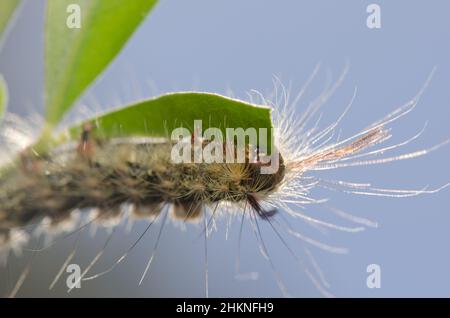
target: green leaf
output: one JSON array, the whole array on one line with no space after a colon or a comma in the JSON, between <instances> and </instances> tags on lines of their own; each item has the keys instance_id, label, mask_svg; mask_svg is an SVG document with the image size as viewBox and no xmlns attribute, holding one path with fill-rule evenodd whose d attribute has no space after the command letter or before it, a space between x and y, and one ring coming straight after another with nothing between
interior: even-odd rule
<instances>
[{"instance_id":1,"label":"green leaf","mask_svg":"<svg viewBox=\"0 0 450 318\"><path fill-rule=\"evenodd\" d=\"M202 120L202 130L212 127L218 128L222 131L224 138L226 135L226 128L241 128L245 129L253 127L257 130L261 128L267 128L268 139L267 144L270 151L271 131L272 126L271 117L271 108L251 104L238 100L211 93L184 92L180 93L172 93L124 107L97 117L89 121L95 124L95 135L100 138L131 137L169 137L173 129L181 127L187 128L194 133L194 120ZM69 134L72 139L78 139L87 121L69 129Z\"/></svg>"},{"instance_id":2,"label":"green leaf","mask_svg":"<svg viewBox=\"0 0 450 318\"><path fill-rule=\"evenodd\" d=\"M116 56L133 33L157 2L156 0L48 0L46 28L45 35L46 109L47 126L54 127L82 93ZM68 11L68 5L79 5L81 16L81 28L69 28L67 22L74 21L75 11Z\"/></svg>"},{"instance_id":3,"label":"green leaf","mask_svg":"<svg viewBox=\"0 0 450 318\"><path fill-rule=\"evenodd\" d=\"M8 100L8 91L6 82L1 74L0 75L0 125L1 123L7 106Z\"/></svg>"},{"instance_id":4,"label":"green leaf","mask_svg":"<svg viewBox=\"0 0 450 318\"><path fill-rule=\"evenodd\" d=\"M1 0L0 3L0 37L7 26L9 21L18 5L20 2L20 0Z\"/></svg>"}]
</instances>

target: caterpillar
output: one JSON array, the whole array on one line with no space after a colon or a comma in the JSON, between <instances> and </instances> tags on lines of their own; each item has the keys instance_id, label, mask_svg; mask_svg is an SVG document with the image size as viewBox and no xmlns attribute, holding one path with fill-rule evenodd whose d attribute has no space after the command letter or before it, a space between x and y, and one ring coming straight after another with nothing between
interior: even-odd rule
<instances>
[{"instance_id":1,"label":"caterpillar","mask_svg":"<svg viewBox=\"0 0 450 318\"><path fill-rule=\"evenodd\" d=\"M351 103L334 123L321 130L315 126L307 129L307 124L327 98L339 85L335 85L322 95L306 109L302 117L295 117L294 103L289 103L287 93L283 93L284 103L274 102L264 98L264 104L273 107L273 117L277 127L276 146L279 150L279 168L275 174L262 174L260 170L262 163L250 161L250 152L247 148L244 163L173 163L170 158L173 142L167 138L127 138L103 140L95 136L95 127L86 126L77 143L54 149L44 156L28 148L20 152L20 161L15 163L15 167L0 175L0 251L7 253L27 244L27 235L22 229L36 222L47 221L50 229L66 229L64 225L73 220L73 211L95 211L94 221L102 225L122 217L123 207L128 207L132 217L153 222L165 211L172 219L187 222L197 222L203 220L206 234L210 231L211 222L230 207L234 214L243 219L247 217L259 239L262 254L267 254L267 250L260 236L258 222L265 221L275 230L276 218L280 210L292 217L300 218L310 225L351 232L358 231L362 227L347 227L326 222L303 213L304 206L320 202L309 196L309 192L320 183L325 187L343 188L348 192L378 196L405 197L437 192L449 185L433 190L401 190L377 188L364 184L320 180L309 175L314 171L373 164L379 164L422 156L444 145L447 141L431 148L397 156L369 159L364 158L376 157L415 140L420 133L401 143L387 146L383 145L391 138L389 125L414 109L426 85L414 99L358 133L342 140L333 140L335 130L350 107ZM303 241L323 249L338 253L344 250L316 241L290 228L289 233ZM303 268L316 287L325 295L331 295L310 269ZM97 259L85 270L81 279L89 280L107 273L126 256L128 252L109 269L96 275L87 275ZM340 216L359 224L371 226L371 221L349 215L341 211ZM285 289L282 282L278 281L281 290Z\"/></svg>"},{"instance_id":2,"label":"caterpillar","mask_svg":"<svg viewBox=\"0 0 450 318\"><path fill-rule=\"evenodd\" d=\"M96 143L95 150L89 149L96 154L86 156L87 148L94 148L91 142L80 141L81 146L57 155L53 154L51 159L29 157L35 156L22 154L23 168L16 170L1 179L1 185L4 190L0 196L1 212L1 229L5 232L9 228L24 226L37 216L50 218L56 223L63 220L75 209L98 208L102 210L101 215L116 215L122 204L129 203L135 207L134 211L139 215L151 214L159 211L164 204L171 204L175 205L174 216L191 221L200 216L203 205L207 204L211 205L219 201L238 202L247 201L261 216L264 212L256 197L264 197L275 191L283 178L284 168L283 164L276 174L260 174L258 163L215 163L191 163L183 164L171 163L172 142L151 142L139 143L132 139L120 142Z\"/></svg>"}]
</instances>

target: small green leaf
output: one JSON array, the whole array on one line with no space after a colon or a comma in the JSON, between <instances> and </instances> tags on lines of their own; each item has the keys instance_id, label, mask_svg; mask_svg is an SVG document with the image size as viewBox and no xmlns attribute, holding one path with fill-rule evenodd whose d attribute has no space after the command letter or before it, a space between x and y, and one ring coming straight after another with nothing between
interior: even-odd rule
<instances>
[{"instance_id":1,"label":"small green leaf","mask_svg":"<svg viewBox=\"0 0 450 318\"><path fill-rule=\"evenodd\" d=\"M8 102L8 91L6 82L1 74L0 75L0 125L1 123L3 118Z\"/></svg>"},{"instance_id":2,"label":"small green leaf","mask_svg":"<svg viewBox=\"0 0 450 318\"><path fill-rule=\"evenodd\" d=\"M115 57L136 29L155 5L158 0L48 0L45 40L46 106L46 118L48 126L52 127L58 123L62 117L82 93ZM72 28L69 22L80 21L80 28ZM79 7L79 15L76 14Z\"/></svg>"},{"instance_id":3,"label":"small green leaf","mask_svg":"<svg viewBox=\"0 0 450 318\"><path fill-rule=\"evenodd\" d=\"M18 5L20 2L20 0L1 0L0 3L0 37L7 26L9 21Z\"/></svg>"},{"instance_id":4,"label":"small green leaf","mask_svg":"<svg viewBox=\"0 0 450 318\"><path fill-rule=\"evenodd\" d=\"M252 104L211 93L185 92L181 93L172 93L124 107L97 117L91 120L96 126L95 135L100 138L131 137L168 137L175 128L184 127L194 133L194 120L202 120L202 130L212 127L218 128L222 131L224 138L226 135L226 128L241 128L245 130L252 127L256 129L266 128L268 137L267 143L270 150L271 130L272 126L271 117L271 108ZM70 138L78 139L86 122L69 129Z\"/></svg>"}]
</instances>

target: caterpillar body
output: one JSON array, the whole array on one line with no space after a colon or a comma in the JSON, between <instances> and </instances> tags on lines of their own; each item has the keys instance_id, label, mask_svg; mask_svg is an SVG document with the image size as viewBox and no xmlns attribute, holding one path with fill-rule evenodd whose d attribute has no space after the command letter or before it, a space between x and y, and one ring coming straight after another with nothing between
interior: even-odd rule
<instances>
[{"instance_id":1,"label":"caterpillar body","mask_svg":"<svg viewBox=\"0 0 450 318\"><path fill-rule=\"evenodd\" d=\"M286 168L299 170L304 170L319 163L336 160L359 151L376 143L386 135L384 130L375 128L355 141L344 146L318 152L298 162L290 163L286 167L282 155L278 155L280 164L276 172L272 174L264 174L260 172L261 162L250 162L250 154L247 148L245 163L172 163L171 157L173 142L167 141L144 141L130 139L126 140L102 142L86 138L88 131L83 132L78 147L54 153L49 160L27 152L22 153L22 164L12 172L7 174L0 179L0 185L4 190L0 195L0 229L6 240L10 228L25 226L34 219L49 217L55 225L70 217L70 213L76 209L96 208L101 212L98 218L111 218L120 214L120 205L127 203L132 204L135 216L157 215L164 204L173 204L172 217L188 220L194 220L200 218L205 205L211 206L222 201L237 203L245 202L262 218L268 217L273 212L264 210L259 203L275 192L283 181Z\"/></svg>"},{"instance_id":2,"label":"caterpillar body","mask_svg":"<svg viewBox=\"0 0 450 318\"><path fill-rule=\"evenodd\" d=\"M260 174L258 163L215 163L188 163L182 164L172 163L170 158L173 142L136 142L131 139L126 142L117 143L113 141L106 143L96 143L95 153L88 156L75 149L52 156L51 160L36 158L21 158L26 164L0 180L0 184L4 190L0 196L0 228L4 233L8 228L20 227L39 217L49 217L56 223L68 216L73 209L97 208L102 211L101 217L116 216L122 203L131 203L137 216L157 214L163 204L174 204L173 216L187 220L199 219L204 204L211 205L220 201L239 202L247 200L259 213L264 213L257 203L260 198L265 197L275 190L283 178L284 166L282 165L276 174Z\"/></svg>"}]
</instances>

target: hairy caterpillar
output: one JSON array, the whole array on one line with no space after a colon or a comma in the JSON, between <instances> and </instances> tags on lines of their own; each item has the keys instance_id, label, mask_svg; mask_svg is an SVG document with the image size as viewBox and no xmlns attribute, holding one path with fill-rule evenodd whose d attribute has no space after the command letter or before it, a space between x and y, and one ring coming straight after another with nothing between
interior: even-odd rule
<instances>
[{"instance_id":1,"label":"hairy caterpillar","mask_svg":"<svg viewBox=\"0 0 450 318\"><path fill-rule=\"evenodd\" d=\"M58 155L53 155L51 160L38 158L22 158L26 167L17 170L1 179L1 185L4 190L0 197L2 230L25 225L37 216L50 218L56 222L65 219L73 209L100 208L102 215L114 214L124 202L133 204L138 215L152 214L160 210L160 206L165 203L173 203L175 207L174 215L184 219L194 219L199 217L204 204L213 204L220 201L239 202L247 201L258 213L264 213L255 197L265 197L274 191L283 179L284 166L275 174L260 174L258 163L200 163L180 164L172 163L170 158L172 142L153 142L137 143L131 139L117 143L111 142L86 146L81 141L81 146L84 150L74 149ZM91 148L92 154L86 157L87 147Z\"/></svg>"},{"instance_id":2,"label":"hairy caterpillar","mask_svg":"<svg viewBox=\"0 0 450 318\"><path fill-rule=\"evenodd\" d=\"M72 217L72 210L96 208L95 221L104 224L121 216L123 205L131 206L134 217L146 217L152 222L165 210L170 210L170 215L182 221L204 219L205 233L209 233L210 222L217 216L224 205L230 205L242 218L246 217L254 227L256 235L260 235L256 216L274 226L275 210L281 209L291 216L301 218L311 225L352 232L359 229L332 224L301 213L304 206L318 201L308 196L309 191L321 182L324 187L341 187L350 192L379 196L406 197L441 190L395 190L375 188L367 184L339 182L326 182L309 175L310 171L388 162L421 156L441 146L397 156L366 160L360 158L378 156L416 139L420 134L397 145L380 146L391 137L388 125L411 111L416 105L423 90L411 101L369 127L350 137L342 140L333 140L333 134L345 113L334 123L322 130L306 125L331 93L337 88L336 84L322 95L306 109L303 117L295 119L292 107L296 102L290 103L283 92L284 103L264 100L264 104L274 106L274 120L279 130L277 145L280 150L280 169L275 175L261 175L257 163L215 164L174 164L170 162L171 143L166 140L141 140L137 139L105 140L95 140L95 132L87 128L83 133L78 144L64 149L57 149L49 156L40 157L31 151L23 151L17 168L0 176L0 241L5 251L26 242L26 235L21 236L17 230L39 219L50 220L50 227L61 228ZM338 252L343 250L316 241L291 229L289 233L305 242L327 250ZM318 278L305 269L314 284L327 296L328 292ZM370 225L370 221L356 218L341 212L341 216L361 224ZM91 265L84 272L83 279L93 279L96 275L88 276ZM267 253L264 243L260 242L263 253Z\"/></svg>"}]
</instances>

